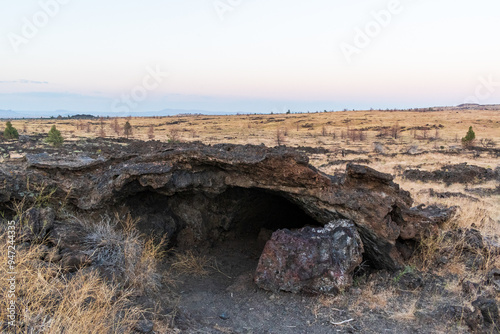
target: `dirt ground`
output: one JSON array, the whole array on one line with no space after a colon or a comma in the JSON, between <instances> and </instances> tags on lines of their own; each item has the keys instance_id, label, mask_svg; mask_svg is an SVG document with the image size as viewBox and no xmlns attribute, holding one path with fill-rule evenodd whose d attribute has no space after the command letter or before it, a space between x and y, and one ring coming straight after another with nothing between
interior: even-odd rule
<instances>
[{"instance_id":1,"label":"dirt ground","mask_svg":"<svg viewBox=\"0 0 500 334\"><path fill-rule=\"evenodd\" d=\"M443 286L453 285L456 278L451 276L446 279L437 278L431 275L409 274L402 279L397 275L384 272L372 273L369 279L365 276L358 276L356 286L336 296L323 296L288 293L284 292L274 293L260 289L253 283L253 276L263 244L252 240L240 240L222 243L202 254L208 261L205 274L178 274L175 286L162 293L175 296L177 309L174 325L183 333L334 333L469 333L467 326L449 317L444 310L455 302L459 303L460 295ZM171 275L172 270L167 261L165 269Z\"/></svg>"}]
</instances>

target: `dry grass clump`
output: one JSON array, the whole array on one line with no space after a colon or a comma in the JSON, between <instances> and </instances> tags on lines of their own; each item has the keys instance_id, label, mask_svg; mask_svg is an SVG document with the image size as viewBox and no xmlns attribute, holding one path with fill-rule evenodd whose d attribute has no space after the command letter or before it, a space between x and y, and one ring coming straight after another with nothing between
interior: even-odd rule
<instances>
[{"instance_id":1,"label":"dry grass clump","mask_svg":"<svg viewBox=\"0 0 500 334\"><path fill-rule=\"evenodd\" d=\"M78 245L73 245L78 252L88 255L90 266L73 273L68 273L61 262L55 263L46 260L57 253L57 247L53 247L47 255L47 247L37 241L28 244L16 245L15 265L16 279L16 330L20 333L97 333L132 333L136 324L150 310L146 310L132 301L135 296L158 291L162 282L162 277L157 271L158 261L163 255L164 238L160 243L142 239L134 226L135 222L129 215L124 219L112 219L108 217L93 223L73 217L65 227L70 230L76 226L78 231L84 231L84 236ZM0 263L8 264L7 234L2 227L0 234L1 244ZM0 270L0 277L10 277L7 265L1 265ZM0 295L7 296L9 284L0 284ZM0 319L7 319L7 306L0 307ZM18 217L22 217L22 212L18 212ZM19 221L19 228L23 227Z\"/></svg>"},{"instance_id":2,"label":"dry grass clump","mask_svg":"<svg viewBox=\"0 0 500 334\"><path fill-rule=\"evenodd\" d=\"M347 303L344 297L343 301L342 296L338 295L334 296L324 295L319 295L311 304L306 307L311 311L311 312L315 319L322 318L330 318L334 312L339 311L339 308L343 308L347 307Z\"/></svg>"},{"instance_id":3,"label":"dry grass clump","mask_svg":"<svg viewBox=\"0 0 500 334\"><path fill-rule=\"evenodd\" d=\"M444 234L440 234L436 235L430 235L421 239L419 244L417 253L413 260L413 264L420 269L425 271L435 263L436 257L440 254L444 247L443 241L444 237Z\"/></svg>"},{"instance_id":4,"label":"dry grass clump","mask_svg":"<svg viewBox=\"0 0 500 334\"><path fill-rule=\"evenodd\" d=\"M424 271L434 268L441 272L457 275L463 278L478 280L493 268L500 266L500 258L497 254L498 250L495 239L498 234L498 223L491 218L491 212L497 209L489 208L482 202L463 201L456 215L445 225L440 233L424 237L420 240L417 251L412 261L413 265Z\"/></svg>"},{"instance_id":5,"label":"dry grass clump","mask_svg":"<svg viewBox=\"0 0 500 334\"><path fill-rule=\"evenodd\" d=\"M406 307L398 308L398 310L393 312L391 312L390 318L397 320L403 320L408 321L415 320L415 313L417 310L417 300L413 300L415 301L410 302L408 306Z\"/></svg>"},{"instance_id":6,"label":"dry grass clump","mask_svg":"<svg viewBox=\"0 0 500 334\"><path fill-rule=\"evenodd\" d=\"M495 240L499 235L500 207L498 196L474 199L453 197L445 198L431 197L428 191L429 188L438 189L458 193L467 194L466 185L456 184L447 187L443 184L414 182L406 180L398 180L404 189L409 190L416 203L420 203L428 205L437 204L448 207L457 206L457 213L441 227L440 233L422 238L419 244L419 249L413 262L419 269L426 270L433 266L439 257L444 256L451 259L452 263L448 263L445 267L449 268L453 274L460 274L460 269L464 267L458 264L465 252L472 253L477 253L476 256L485 258L484 265L477 269L487 270L500 264L500 259L493 254L493 250L486 244L484 249L475 249L469 245L465 234L461 235L458 231L464 232L471 229L478 230L485 240ZM459 238L446 238L447 234L454 233Z\"/></svg>"},{"instance_id":7,"label":"dry grass clump","mask_svg":"<svg viewBox=\"0 0 500 334\"><path fill-rule=\"evenodd\" d=\"M114 220L106 216L97 224L88 224L82 223L88 231L86 236L83 241L85 252L90 258L93 265L100 269L103 274L117 283L126 288L131 288L138 294L157 292L161 286L162 278L157 269L159 259L163 257L164 253L163 248L165 241L165 237L157 244L151 239L144 241L135 227L137 222L128 214L124 219L120 219L117 215ZM121 225L122 229L117 227Z\"/></svg>"},{"instance_id":8,"label":"dry grass clump","mask_svg":"<svg viewBox=\"0 0 500 334\"><path fill-rule=\"evenodd\" d=\"M92 270L77 273L72 277L63 274L60 267L52 263L47 263L40 260L42 253L40 246L35 245L18 251L15 258L16 264L16 308L17 318L16 328L18 333L86 333L127 333L131 332L136 322L140 317L143 311L131 303L129 298L133 290L121 289L116 285L104 282L99 276L97 272ZM0 237L2 241L0 260L2 264L7 264L7 249L6 234L2 233ZM1 296L7 296L8 284L0 284L0 292ZM7 309L4 304L0 309L0 316L2 320L7 319ZM1 265L0 270L0 277L8 277L7 265Z\"/></svg>"},{"instance_id":9,"label":"dry grass clump","mask_svg":"<svg viewBox=\"0 0 500 334\"><path fill-rule=\"evenodd\" d=\"M394 291L392 288L380 291L376 291L373 286L373 282L369 282L367 285L363 286L360 294L355 302L352 306L354 310L358 309L359 310L365 308L372 310L380 310L385 309L392 298L394 298Z\"/></svg>"},{"instance_id":10,"label":"dry grass clump","mask_svg":"<svg viewBox=\"0 0 500 334\"><path fill-rule=\"evenodd\" d=\"M493 205L483 200L476 202L471 201L467 199L449 199L443 203L448 206L457 205L459 209L458 213L448 222L445 228L475 228L482 232L483 235L498 235L498 222L493 219L500 211L500 205Z\"/></svg>"},{"instance_id":11,"label":"dry grass clump","mask_svg":"<svg viewBox=\"0 0 500 334\"><path fill-rule=\"evenodd\" d=\"M183 253L175 253L172 261L171 268L178 273L184 275L184 274L196 276L205 276L209 274L208 268L212 267L210 258L203 255L197 255L191 251L187 251Z\"/></svg>"}]
</instances>

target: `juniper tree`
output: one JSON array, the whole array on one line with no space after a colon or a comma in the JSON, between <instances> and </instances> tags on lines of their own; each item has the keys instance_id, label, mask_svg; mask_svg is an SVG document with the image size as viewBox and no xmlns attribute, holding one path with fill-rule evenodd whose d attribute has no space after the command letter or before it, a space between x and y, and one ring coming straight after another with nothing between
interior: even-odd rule
<instances>
[{"instance_id":1,"label":"juniper tree","mask_svg":"<svg viewBox=\"0 0 500 334\"><path fill-rule=\"evenodd\" d=\"M131 134L132 136L132 127L129 122L130 121L126 121L126 122L123 129L124 131L124 135L126 136L127 140Z\"/></svg>"},{"instance_id":2,"label":"juniper tree","mask_svg":"<svg viewBox=\"0 0 500 334\"><path fill-rule=\"evenodd\" d=\"M472 128L472 126L470 126L468 131L465 137L462 138L462 145L467 148L471 147L474 144L475 140L475 134Z\"/></svg>"},{"instance_id":3,"label":"juniper tree","mask_svg":"<svg viewBox=\"0 0 500 334\"><path fill-rule=\"evenodd\" d=\"M53 125L48 133L48 138L47 136L46 142L47 142L55 146L60 146L63 142L64 140L59 130L57 130L55 125Z\"/></svg>"},{"instance_id":4,"label":"juniper tree","mask_svg":"<svg viewBox=\"0 0 500 334\"><path fill-rule=\"evenodd\" d=\"M19 138L18 130L12 126L11 122L9 121L7 121L5 130L3 134L4 138L8 140L17 139Z\"/></svg>"}]
</instances>

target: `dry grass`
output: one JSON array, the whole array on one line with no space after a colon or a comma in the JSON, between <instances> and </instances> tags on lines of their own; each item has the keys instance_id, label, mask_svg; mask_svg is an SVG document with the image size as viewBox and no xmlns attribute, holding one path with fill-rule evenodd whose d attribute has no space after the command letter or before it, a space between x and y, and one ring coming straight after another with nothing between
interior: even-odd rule
<instances>
[{"instance_id":1,"label":"dry grass","mask_svg":"<svg viewBox=\"0 0 500 334\"><path fill-rule=\"evenodd\" d=\"M321 295L316 298L313 303L311 303L308 307L315 319L324 318L331 318L332 314L340 310L340 308L344 308L347 307L348 302L341 294L333 296L327 295Z\"/></svg>"},{"instance_id":2,"label":"dry grass","mask_svg":"<svg viewBox=\"0 0 500 334\"><path fill-rule=\"evenodd\" d=\"M116 214L114 220L107 216L97 223L75 219L73 223L79 224L87 230L87 234L84 240L85 252L89 257L93 265L103 270L122 286L126 288L131 288L136 294L153 293L160 289L163 277L158 271L159 260L165 255L164 247L166 235L158 244L151 239L143 240L136 228L137 221L128 214L122 219Z\"/></svg>"},{"instance_id":3,"label":"dry grass","mask_svg":"<svg viewBox=\"0 0 500 334\"><path fill-rule=\"evenodd\" d=\"M443 234L439 234L437 235L431 235L427 237L422 238L419 244L417 253L412 260L412 264L421 270L426 270L430 267L434 265L436 258L441 252L444 247L443 238Z\"/></svg>"},{"instance_id":4,"label":"dry grass","mask_svg":"<svg viewBox=\"0 0 500 334\"><path fill-rule=\"evenodd\" d=\"M171 267L173 270L179 274L186 275L191 275L200 277L205 276L209 274L209 268L212 267L211 263L211 259L205 256L201 255L197 255L191 250L182 253L176 252L173 257Z\"/></svg>"},{"instance_id":5,"label":"dry grass","mask_svg":"<svg viewBox=\"0 0 500 334\"><path fill-rule=\"evenodd\" d=\"M107 217L97 222L91 222L67 216L69 225L78 224L86 233L82 243L82 251L88 254L93 265L70 275L63 270L61 263L43 262L42 258L47 258L43 244L44 240L39 240L20 249L18 244L15 260L16 281L17 331L21 333L127 333L132 332L136 322L142 318L144 313L152 313L131 301L137 296L155 292L161 287L162 277L157 271L158 261L164 255L163 246L164 241L155 244L150 238L144 242L135 228L135 223L129 215L123 219L111 219ZM7 235L4 231L0 236L2 241L0 259L1 263L7 263ZM23 210L27 210L28 205L23 201L15 206L17 217L23 217ZM0 268L0 277L7 277L7 266L3 264ZM0 319L7 319L7 308L3 306L0 310ZM6 296L8 285L3 283L0 287L0 295ZM48 256L55 256L57 250L53 247ZM103 272L112 273L112 277L103 276ZM18 222L20 231L23 222Z\"/></svg>"},{"instance_id":6,"label":"dry grass","mask_svg":"<svg viewBox=\"0 0 500 334\"><path fill-rule=\"evenodd\" d=\"M397 311L391 313L390 318L397 320L401 320L408 321L415 320L415 313L417 310L416 306L417 302L416 300L411 302L410 302L408 306L404 308Z\"/></svg>"},{"instance_id":7,"label":"dry grass","mask_svg":"<svg viewBox=\"0 0 500 334\"><path fill-rule=\"evenodd\" d=\"M259 144L263 143L269 146L276 146L276 134L279 129L286 133L286 144L290 146L320 146L341 145L356 149L372 151L372 143L376 141L383 142L389 149L388 154L412 145L418 145L420 149L431 150L436 147L452 145L460 145L460 140L466 133L469 126L473 126L478 139L487 138L500 143L500 132L499 113L495 111L473 110L421 112L397 111L354 111L329 113L222 116L186 116L131 118L80 120L37 119L25 120L13 120L12 124L23 134L46 133L54 123L67 140L75 140L81 137L97 137L102 135L103 128L107 138L124 136L121 131L115 132L115 122L121 129L127 120L133 125L133 139L149 140L154 128L154 139L163 141L174 140L186 141L199 140L210 144L226 142ZM387 137L379 138L381 126L390 129L399 127L398 139L390 139L390 131ZM346 135L342 138L341 133L359 133L361 129L366 139L353 141ZM411 127L426 127L431 128L426 139L421 139L423 133L418 129L416 135ZM436 135L435 126L443 125L438 131L438 139L433 139Z\"/></svg>"},{"instance_id":8,"label":"dry grass","mask_svg":"<svg viewBox=\"0 0 500 334\"><path fill-rule=\"evenodd\" d=\"M70 278L62 274L61 268L55 264L43 262L39 260L42 254L39 245L19 251L16 256L16 277L18 324L18 333L68 333L83 334L118 333L131 332L133 327L144 311L130 303L131 290L121 289L117 286L103 281L95 271L88 271L80 272ZM1 234L2 250L0 258L1 263L7 263L6 234ZM6 307L0 307L0 319L7 319ZM3 265L0 268L0 277L7 277L7 267ZM7 283L0 286L1 295L6 296Z\"/></svg>"},{"instance_id":9,"label":"dry grass","mask_svg":"<svg viewBox=\"0 0 500 334\"><path fill-rule=\"evenodd\" d=\"M371 310L381 310L385 309L388 305L391 299L394 298L394 291L392 288L387 290L376 292L373 287L372 282L371 282L366 285L362 287L362 291L355 303L351 306L354 310L367 308Z\"/></svg>"}]
</instances>

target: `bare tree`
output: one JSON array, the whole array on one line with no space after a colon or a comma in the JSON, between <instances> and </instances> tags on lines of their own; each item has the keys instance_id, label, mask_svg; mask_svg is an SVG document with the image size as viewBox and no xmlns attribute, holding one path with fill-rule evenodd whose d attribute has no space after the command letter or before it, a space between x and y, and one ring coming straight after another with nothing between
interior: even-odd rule
<instances>
[{"instance_id":1,"label":"bare tree","mask_svg":"<svg viewBox=\"0 0 500 334\"><path fill-rule=\"evenodd\" d=\"M151 124L148 129L148 138L151 140L155 138L154 127L155 126Z\"/></svg>"},{"instance_id":2,"label":"bare tree","mask_svg":"<svg viewBox=\"0 0 500 334\"><path fill-rule=\"evenodd\" d=\"M105 123L104 124L104 120L101 116L100 121L100 125L99 134L98 132L99 137L106 137L106 134L104 129Z\"/></svg>"},{"instance_id":3,"label":"bare tree","mask_svg":"<svg viewBox=\"0 0 500 334\"><path fill-rule=\"evenodd\" d=\"M391 129L391 135L394 139L398 139L400 131L400 128L399 123L396 123Z\"/></svg>"},{"instance_id":4,"label":"bare tree","mask_svg":"<svg viewBox=\"0 0 500 334\"><path fill-rule=\"evenodd\" d=\"M122 131L122 129L118 121L118 118L115 118L113 124L111 126L116 135L120 136Z\"/></svg>"},{"instance_id":5,"label":"bare tree","mask_svg":"<svg viewBox=\"0 0 500 334\"><path fill-rule=\"evenodd\" d=\"M367 138L365 131L361 129L360 131L359 129L359 140L361 141L365 141Z\"/></svg>"},{"instance_id":6,"label":"bare tree","mask_svg":"<svg viewBox=\"0 0 500 334\"><path fill-rule=\"evenodd\" d=\"M483 147L488 148L495 147L496 145L496 143L491 139L481 139L480 142Z\"/></svg>"},{"instance_id":7,"label":"bare tree","mask_svg":"<svg viewBox=\"0 0 500 334\"><path fill-rule=\"evenodd\" d=\"M278 128L276 134L276 140L277 146L281 146L284 142L284 137L283 133L280 128Z\"/></svg>"},{"instance_id":8,"label":"bare tree","mask_svg":"<svg viewBox=\"0 0 500 334\"><path fill-rule=\"evenodd\" d=\"M363 141L367 138L366 137L363 130L359 129L348 129L347 138L354 142L357 141Z\"/></svg>"},{"instance_id":9,"label":"bare tree","mask_svg":"<svg viewBox=\"0 0 500 334\"><path fill-rule=\"evenodd\" d=\"M325 126L322 126L322 136L327 136L328 134L327 130Z\"/></svg>"},{"instance_id":10,"label":"bare tree","mask_svg":"<svg viewBox=\"0 0 500 334\"><path fill-rule=\"evenodd\" d=\"M169 142L178 142L180 141L179 134L179 129L175 128L171 128L169 132Z\"/></svg>"},{"instance_id":11,"label":"bare tree","mask_svg":"<svg viewBox=\"0 0 500 334\"><path fill-rule=\"evenodd\" d=\"M106 137L106 133L103 127L100 127L98 134L99 137L104 138Z\"/></svg>"}]
</instances>

